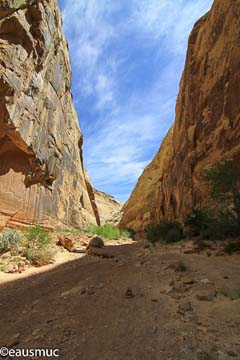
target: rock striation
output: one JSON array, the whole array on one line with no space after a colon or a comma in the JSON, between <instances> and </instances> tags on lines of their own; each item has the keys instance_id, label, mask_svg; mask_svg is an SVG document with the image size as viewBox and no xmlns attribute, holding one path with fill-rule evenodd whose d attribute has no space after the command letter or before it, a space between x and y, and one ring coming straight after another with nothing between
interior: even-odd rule
<instances>
[{"instance_id":1,"label":"rock striation","mask_svg":"<svg viewBox=\"0 0 240 360\"><path fill-rule=\"evenodd\" d=\"M94 192L95 201L99 212L100 221L101 225L107 224L111 224L115 226L117 226L121 218L121 212L123 204L115 199L114 197L101 191L95 189Z\"/></svg>"},{"instance_id":2,"label":"rock striation","mask_svg":"<svg viewBox=\"0 0 240 360\"><path fill-rule=\"evenodd\" d=\"M173 127L168 133L157 154L153 160L144 171L123 210L123 215L120 226L142 230L148 223L155 223L164 218L175 219L182 222L193 207L204 205L208 202L208 189L200 182L200 173L202 169L211 164L222 159L232 160L239 167L240 149L240 103L239 99L240 89L240 0L215 0L211 10L196 23L190 35L184 72L181 79L179 93L176 106L176 117Z\"/></svg>"},{"instance_id":3,"label":"rock striation","mask_svg":"<svg viewBox=\"0 0 240 360\"><path fill-rule=\"evenodd\" d=\"M11 0L7 0L0 3L0 228L5 227L21 226L36 223L52 228L67 226L83 226L87 221L95 224L99 223L99 215L96 207L93 188L83 169L82 147L83 138L79 128L77 115L73 105L71 90L71 70L67 43L62 32L62 22L60 12L56 0Z\"/></svg>"}]
</instances>

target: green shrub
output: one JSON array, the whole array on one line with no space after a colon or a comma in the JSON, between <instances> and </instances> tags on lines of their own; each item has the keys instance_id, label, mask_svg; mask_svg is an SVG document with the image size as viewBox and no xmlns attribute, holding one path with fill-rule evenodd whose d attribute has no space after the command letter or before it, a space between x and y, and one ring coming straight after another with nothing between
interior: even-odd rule
<instances>
[{"instance_id":1,"label":"green shrub","mask_svg":"<svg viewBox=\"0 0 240 360\"><path fill-rule=\"evenodd\" d=\"M210 194L213 199L221 204L229 202L233 204L233 210L240 226L240 176L239 171L234 164L228 161L222 161L214 164L208 168L202 170L201 177L204 182L210 184Z\"/></svg>"},{"instance_id":2,"label":"green shrub","mask_svg":"<svg viewBox=\"0 0 240 360\"><path fill-rule=\"evenodd\" d=\"M225 252L226 252L231 255L232 253L240 251L240 241L238 242L229 242L225 247Z\"/></svg>"},{"instance_id":3,"label":"green shrub","mask_svg":"<svg viewBox=\"0 0 240 360\"><path fill-rule=\"evenodd\" d=\"M204 208L200 208L196 209L193 209L191 213L187 217L185 221L185 225L188 229L188 235L193 236L197 236L201 239L210 240L221 240L230 237L235 237L240 235L240 226L237 218L234 212L228 208L223 210L219 209L212 210Z\"/></svg>"},{"instance_id":4,"label":"green shrub","mask_svg":"<svg viewBox=\"0 0 240 360\"><path fill-rule=\"evenodd\" d=\"M212 219L209 213L209 209L205 208L193 208L191 212L187 217L185 221L185 226L189 227L188 228L188 232L190 236L197 236L202 235L202 233L207 231L211 225L212 221Z\"/></svg>"},{"instance_id":5,"label":"green shrub","mask_svg":"<svg viewBox=\"0 0 240 360\"><path fill-rule=\"evenodd\" d=\"M0 271L5 272L6 266L6 264L0 263Z\"/></svg>"},{"instance_id":6,"label":"green shrub","mask_svg":"<svg viewBox=\"0 0 240 360\"><path fill-rule=\"evenodd\" d=\"M22 234L18 231L14 230L4 230L0 235L0 254L9 251L14 248L17 249L20 247L21 235Z\"/></svg>"},{"instance_id":7,"label":"green shrub","mask_svg":"<svg viewBox=\"0 0 240 360\"><path fill-rule=\"evenodd\" d=\"M39 225L33 226L35 227L30 228L26 231L27 245L30 248L43 248L47 246L50 242L49 235L49 233L40 226Z\"/></svg>"},{"instance_id":8,"label":"green shrub","mask_svg":"<svg viewBox=\"0 0 240 360\"><path fill-rule=\"evenodd\" d=\"M54 255L54 251L48 247L45 247L41 248L29 248L27 249L25 254L26 258L30 261L32 265L39 266L45 265L50 263L52 260Z\"/></svg>"},{"instance_id":9,"label":"green shrub","mask_svg":"<svg viewBox=\"0 0 240 360\"><path fill-rule=\"evenodd\" d=\"M122 237L129 238L134 238L135 234L136 234L134 230L132 229L123 229L121 230L111 224L107 224L100 226L90 225L86 231L94 235L97 235L106 239L110 239L108 240L114 239L118 239Z\"/></svg>"},{"instance_id":10,"label":"green shrub","mask_svg":"<svg viewBox=\"0 0 240 360\"><path fill-rule=\"evenodd\" d=\"M33 265L38 266L44 265L49 263L52 260L54 253L53 249L50 246L50 242L49 233L42 228L41 226L37 225L26 231L26 238L27 240L25 256Z\"/></svg>"},{"instance_id":11,"label":"green shrub","mask_svg":"<svg viewBox=\"0 0 240 360\"><path fill-rule=\"evenodd\" d=\"M88 229L88 231L94 235L96 234L97 235L106 239L110 239L109 240L113 239L117 239L121 237L121 233L119 229L114 227L110 224L106 224L102 226L97 226L91 225Z\"/></svg>"},{"instance_id":12,"label":"green shrub","mask_svg":"<svg viewBox=\"0 0 240 360\"><path fill-rule=\"evenodd\" d=\"M171 222L163 220L159 224L153 225L148 225L145 230L147 234L147 238L150 242L154 243L160 241L158 242L167 243L171 243L180 241L183 237L183 232L181 226L176 222Z\"/></svg>"},{"instance_id":13,"label":"green shrub","mask_svg":"<svg viewBox=\"0 0 240 360\"><path fill-rule=\"evenodd\" d=\"M126 229L121 230L121 233L123 237L125 237L133 239L135 238L136 232L134 229L128 228Z\"/></svg>"},{"instance_id":14,"label":"green shrub","mask_svg":"<svg viewBox=\"0 0 240 360\"><path fill-rule=\"evenodd\" d=\"M72 227L70 228L69 228L59 231L56 232L56 234L61 235L66 235L70 234L76 236L80 235L84 233L84 230Z\"/></svg>"}]
</instances>

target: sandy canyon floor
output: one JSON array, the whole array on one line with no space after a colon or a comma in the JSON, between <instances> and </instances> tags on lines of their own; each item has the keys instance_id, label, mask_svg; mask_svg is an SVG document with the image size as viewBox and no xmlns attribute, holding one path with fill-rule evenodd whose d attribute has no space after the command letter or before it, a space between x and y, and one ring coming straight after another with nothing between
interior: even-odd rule
<instances>
[{"instance_id":1,"label":"sandy canyon floor","mask_svg":"<svg viewBox=\"0 0 240 360\"><path fill-rule=\"evenodd\" d=\"M134 242L127 241L116 245L112 242L108 243L104 251L104 257L93 255L62 253L55 264L36 269L30 269L22 274L2 274L0 280L0 346L6 346L10 348L59 348L60 359L73 360L185 360L240 359L240 254L224 255L218 247L199 253L192 253L192 242L187 242L169 246L161 245L150 247L144 241Z\"/></svg>"}]
</instances>

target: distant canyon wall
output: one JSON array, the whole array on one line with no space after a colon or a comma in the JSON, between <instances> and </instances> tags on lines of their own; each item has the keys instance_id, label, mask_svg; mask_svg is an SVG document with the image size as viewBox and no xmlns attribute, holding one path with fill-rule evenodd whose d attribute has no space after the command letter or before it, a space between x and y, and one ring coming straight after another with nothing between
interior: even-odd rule
<instances>
[{"instance_id":1,"label":"distant canyon wall","mask_svg":"<svg viewBox=\"0 0 240 360\"><path fill-rule=\"evenodd\" d=\"M183 221L192 208L206 204L208 200L208 190L200 181L200 170L222 159L227 159L235 162L236 166L240 166L240 0L215 0L211 10L196 23L190 35L184 72L181 79L179 93L176 106L176 117L173 127L168 133L153 161L145 169L128 201L123 209L123 215L120 226L143 230L147 224L159 222L162 218L173 219Z\"/></svg>"}]
</instances>

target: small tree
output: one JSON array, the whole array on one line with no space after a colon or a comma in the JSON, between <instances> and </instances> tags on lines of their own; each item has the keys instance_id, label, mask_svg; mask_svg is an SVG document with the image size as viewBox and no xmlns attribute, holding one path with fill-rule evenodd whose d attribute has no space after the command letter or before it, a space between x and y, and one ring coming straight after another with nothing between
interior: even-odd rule
<instances>
[{"instance_id":1,"label":"small tree","mask_svg":"<svg viewBox=\"0 0 240 360\"><path fill-rule=\"evenodd\" d=\"M210 192L211 197L216 201L221 202L226 201L230 199L233 204L233 209L239 223L240 225L240 178L237 170L232 163L225 161L221 161L223 162L218 162L214 164L210 167L202 171L202 180L207 183L209 183L211 187Z\"/></svg>"}]
</instances>

